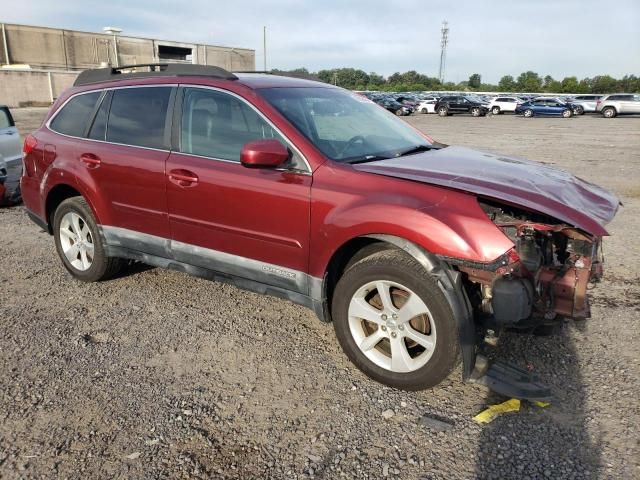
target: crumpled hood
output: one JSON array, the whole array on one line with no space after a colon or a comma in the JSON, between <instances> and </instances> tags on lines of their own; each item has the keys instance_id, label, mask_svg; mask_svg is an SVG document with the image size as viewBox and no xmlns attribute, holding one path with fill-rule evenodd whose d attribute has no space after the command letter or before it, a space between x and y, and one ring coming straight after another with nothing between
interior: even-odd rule
<instances>
[{"instance_id":1,"label":"crumpled hood","mask_svg":"<svg viewBox=\"0 0 640 480\"><path fill-rule=\"evenodd\" d=\"M353 165L356 170L447 187L502 201L531 210L546 214L597 236L609 235L604 226L612 220L620 204L618 198L609 191L581 179L565 171L536 162L486 153L463 147L451 146L440 149L403 157Z\"/></svg>"}]
</instances>

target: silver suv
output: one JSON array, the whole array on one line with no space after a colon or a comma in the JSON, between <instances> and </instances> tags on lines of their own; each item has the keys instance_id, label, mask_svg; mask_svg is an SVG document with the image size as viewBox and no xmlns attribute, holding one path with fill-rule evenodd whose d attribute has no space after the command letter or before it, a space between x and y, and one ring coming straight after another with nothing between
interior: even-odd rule
<instances>
[{"instance_id":1,"label":"silver suv","mask_svg":"<svg viewBox=\"0 0 640 480\"><path fill-rule=\"evenodd\" d=\"M605 118L612 118L618 115L623 115L640 114L640 94L610 94L602 97L596 104L596 112L601 112Z\"/></svg>"},{"instance_id":2,"label":"silver suv","mask_svg":"<svg viewBox=\"0 0 640 480\"><path fill-rule=\"evenodd\" d=\"M580 115L584 113L591 113L596 111L597 100L598 101L604 96L602 95L587 94L589 95L579 95L574 97L569 101L577 107L578 113Z\"/></svg>"}]
</instances>

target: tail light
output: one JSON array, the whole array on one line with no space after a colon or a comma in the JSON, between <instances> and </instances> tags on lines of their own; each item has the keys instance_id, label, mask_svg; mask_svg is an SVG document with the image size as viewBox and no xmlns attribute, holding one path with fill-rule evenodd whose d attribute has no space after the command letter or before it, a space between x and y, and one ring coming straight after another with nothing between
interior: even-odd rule
<instances>
[{"instance_id":1,"label":"tail light","mask_svg":"<svg viewBox=\"0 0 640 480\"><path fill-rule=\"evenodd\" d=\"M29 134L25 139L23 146L23 155L27 155L33 152L33 151L37 145L37 140L33 135Z\"/></svg>"},{"instance_id":2,"label":"tail light","mask_svg":"<svg viewBox=\"0 0 640 480\"><path fill-rule=\"evenodd\" d=\"M36 148L38 144L37 139L33 135L29 134L25 139L23 146L23 175L30 177L32 177L36 170L36 163L32 157L28 162L26 157L31 154Z\"/></svg>"}]
</instances>

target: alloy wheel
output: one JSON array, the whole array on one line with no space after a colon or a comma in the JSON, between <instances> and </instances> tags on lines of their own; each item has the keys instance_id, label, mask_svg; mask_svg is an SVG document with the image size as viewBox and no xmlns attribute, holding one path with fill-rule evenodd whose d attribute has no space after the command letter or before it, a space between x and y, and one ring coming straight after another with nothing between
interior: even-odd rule
<instances>
[{"instance_id":1,"label":"alloy wheel","mask_svg":"<svg viewBox=\"0 0 640 480\"><path fill-rule=\"evenodd\" d=\"M357 290L351 299L348 310L349 328L356 345L367 358L378 366L391 372L404 373L415 371L424 366L432 356L436 345L436 331L430 311L423 300L407 287L393 281L379 280L364 285Z\"/></svg>"},{"instance_id":2,"label":"alloy wheel","mask_svg":"<svg viewBox=\"0 0 640 480\"><path fill-rule=\"evenodd\" d=\"M89 269L93 263L95 250L92 233L87 222L77 212L68 212L63 217L60 223L59 234L59 238L63 253L70 264L76 269L80 271L85 271Z\"/></svg>"}]
</instances>

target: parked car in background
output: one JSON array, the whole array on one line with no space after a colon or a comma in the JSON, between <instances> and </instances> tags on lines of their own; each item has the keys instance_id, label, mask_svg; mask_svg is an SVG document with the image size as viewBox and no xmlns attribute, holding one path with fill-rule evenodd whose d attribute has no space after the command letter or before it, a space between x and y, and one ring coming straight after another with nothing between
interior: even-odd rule
<instances>
[{"instance_id":1,"label":"parked car in background","mask_svg":"<svg viewBox=\"0 0 640 480\"><path fill-rule=\"evenodd\" d=\"M89 283L107 279L132 260L229 283L260 293L274 295L311 308L321 320L332 321L339 343L354 364L373 379L393 387L416 391L442 382L462 360L463 379L489 385L503 395L547 401L551 392L530 380L530 371L488 363L484 339L507 329L529 330L589 316L588 285L603 277L602 239L620 204L607 190L544 164L439 143L355 93L319 82L257 73L234 74L219 68L199 65L165 64L163 69L126 73L116 67L86 71L78 76L73 87L61 94L38 129L25 139L22 184L26 212L33 221L52 236L62 265L75 279ZM280 328L297 328L284 321Z\"/></svg>"},{"instance_id":2,"label":"parked car in background","mask_svg":"<svg viewBox=\"0 0 640 480\"><path fill-rule=\"evenodd\" d=\"M390 98L405 106L409 111L409 115L416 111L419 100L411 96L405 94L400 95L395 95Z\"/></svg>"},{"instance_id":3,"label":"parked car in background","mask_svg":"<svg viewBox=\"0 0 640 480\"><path fill-rule=\"evenodd\" d=\"M432 113L436 113L435 109L435 105L437 101L438 100L423 100L417 105L416 110L418 112L424 114Z\"/></svg>"},{"instance_id":4,"label":"parked car in background","mask_svg":"<svg viewBox=\"0 0 640 480\"><path fill-rule=\"evenodd\" d=\"M595 95L591 94L589 95L580 95L573 97L569 102L576 106L576 112L579 116L585 113L592 113L596 111L597 102L603 95Z\"/></svg>"},{"instance_id":5,"label":"parked car in background","mask_svg":"<svg viewBox=\"0 0 640 480\"><path fill-rule=\"evenodd\" d=\"M517 105L523 102L517 97L503 96L499 96L490 101L488 105L489 110L495 115L500 114L507 112L514 113Z\"/></svg>"},{"instance_id":6,"label":"parked car in background","mask_svg":"<svg viewBox=\"0 0 640 480\"><path fill-rule=\"evenodd\" d=\"M517 105L515 111L516 114L521 114L526 117L541 116L560 116L566 118L570 118L573 114L572 105L561 102L557 99L551 98L538 98L527 102Z\"/></svg>"},{"instance_id":7,"label":"parked car in background","mask_svg":"<svg viewBox=\"0 0 640 480\"><path fill-rule=\"evenodd\" d=\"M6 191L5 184L7 176L6 162L0 154L0 206L3 205Z\"/></svg>"},{"instance_id":8,"label":"parked car in background","mask_svg":"<svg viewBox=\"0 0 640 480\"><path fill-rule=\"evenodd\" d=\"M7 203L10 198L10 203L14 203L19 200L19 184L22 168L22 146L20 136L9 108L0 104L0 157L5 161L6 177L4 184L5 191L3 196L0 197L0 203Z\"/></svg>"},{"instance_id":9,"label":"parked car in background","mask_svg":"<svg viewBox=\"0 0 640 480\"><path fill-rule=\"evenodd\" d=\"M542 100L547 102L549 105L558 104L563 104L569 107L573 115L580 115L581 108L577 105L572 103L568 97L555 97L543 96L539 96L532 99L534 101Z\"/></svg>"},{"instance_id":10,"label":"parked car in background","mask_svg":"<svg viewBox=\"0 0 640 480\"><path fill-rule=\"evenodd\" d=\"M601 113L606 118L612 118L619 115L623 115L640 114L640 94L609 94L611 95L606 95L597 101L596 111Z\"/></svg>"},{"instance_id":11,"label":"parked car in background","mask_svg":"<svg viewBox=\"0 0 640 480\"><path fill-rule=\"evenodd\" d=\"M389 97L384 97L374 100L377 104L398 116L403 116L410 115L412 112L409 106L406 106Z\"/></svg>"},{"instance_id":12,"label":"parked car in background","mask_svg":"<svg viewBox=\"0 0 640 480\"><path fill-rule=\"evenodd\" d=\"M456 114L470 114L473 116L477 117L486 115L489 111L487 104L475 99L464 96L443 96L435 105L435 109L439 116L446 116Z\"/></svg>"}]
</instances>

